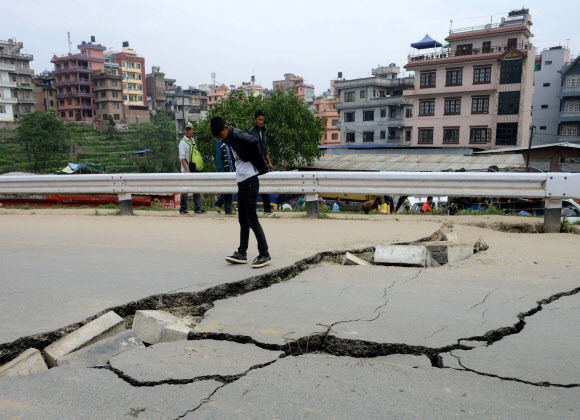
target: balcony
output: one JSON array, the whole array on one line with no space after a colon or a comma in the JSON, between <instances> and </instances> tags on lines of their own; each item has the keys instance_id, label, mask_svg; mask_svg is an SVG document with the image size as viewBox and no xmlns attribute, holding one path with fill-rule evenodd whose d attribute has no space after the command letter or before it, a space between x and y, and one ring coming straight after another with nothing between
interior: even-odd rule
<instances>
[{"instance_id":1,"label":"balcony","mask_svg":"<svg viewBox=\"0 0 580 420\"><path fill-rule=\"evenodd\" d=\"M53 84L53 86L58 87L58 86L75 85L83 85L94 86L94 82L90 81L91 80L79 79L72 79L72 80L57 82Z\"/></svg>"},{"instance_id":2,"label":"balcony","mask_svg":"<svg viewBox=\"0 0 580 420\"><path fill-rule=\"evenodd\" d=\"M91 73L95 70L92 69L87 66L74 66L76 67L62 68L64 69L55 70L54 69L53 74L58 74L74 72L80 72Z\"/></svg>"},{"instance_id":3,"label":"balcony","mask_svg":"<svg viewBox=\"0 0 580 420\"><path fill-rule=\"evenodd\" d=\"M14 98L0 97L0 104L16 104L18 99Z\"/></svg>"},{"instance_id":4,"label":"balcony","mask_svg":"<svg viewBox=\"0 0 580 420\"><path fill-rule=\"evenodd\" d=\"M13 64L0 63L0 71L4 70L5 71L14 71L15 69L15 65Z\"/></svg>"},{"instance_id":5,"label":"balcony","mask_svg":"<svg viewBox=\"0 0 580 420\"><path fill-rule=\"evenodd\" d=\"M15 82L16 84L16 88L19 89L33 89L36 87L32 84L27 82Z\"/></svg>"},{"instance_id":6,"label":"balcony","mask_svg":"<svg viewBox=\"0 0 580 420\"><path fill-rule=\"evenodd\" d=\"M506 45L499 46L492 46L487 49L473 48L472 50L456 49L455 50L447 49L438 52L422 54L408 55L408 64L403 67L410 68L414 67L465 61L491 59L498 58L510 48ZM527 52L533 49L532 43L517 43L514 48L527 55Z\"/></svg>"},{"instance_id":7,"label":"balcony","mask_svg":"<svg viewBox=\"0 0 580 420\"><path fill-rule=\"evenodd\" d=\"M453 29L449 30L449 35L445 40L447 41L476 36L500 34L507 32L520 32L522 31L527 32L527 36L532 36L529 25L525 20L524 15L519 19L513 20L509 20L499 23L491 23L483 25Z\"/></svg>"},{"instance_id":8,"label":"balcony","mask_svg":"<svg viewBox=\"0 0 580 420\"><path fill-rule=\"evenodd\" d=\"M560 136L562 135L558 136L558 141L561 142L579 142L580 144L580 136Z\"/></svg>"},{"instance_id":9,"label":"balcony","mask_svg":"<svg viewBox=\"0 0 580 420\"><path fill-rule=\"evenodd\" d=\"M72 97L86 97L95 98L96 94L95 93L77 92L71 92L69 93L59 94L55 95L55 99L60 99Z\"/></svg>"},{"instance_id":10,"label":"balcony","mask_svg":"<svg viewBox=\"0 0 580 420\"><path fill-rule=\"evenodd\" d=\"M0 80L0 87L4 87L15 88L16 86L16 82L14 82L7 80Z\"/></svg>"},{"instance_id":11,"label":"balcony","mask_svg":"<svg viewBox=\"0 0 580 420\"><path fill-rule=\"evenodd\" d=\"M17 74L22 74L27 75L34 76L34 71L33 69L25 68L19 68L16 66L15 65L15 69L12 71Z\"/></svg>"},{"instance_id":12,"label":"balcony","mask_svg":"<svg viewBox=\"0 0 580 420\"><path fill-rule=\"evenodd\" d=\"M31 97L27 98L23 97L17 97L16 99L18 104L36 104L37 102L37 100L35 98Z\"/></svg>"},{"instance_id":13,"label":"balcony","mask_svg":"<svg viewBox=\"0 0 580 420\"><path fill-rule=\"evenodd\" d=\"M335 81L335 88L337 89L344 90L352 88L369 87L375 86L380 87L404 87L405 85L414 86L415 77L410 77L391 79L373 76L373 77L364 78L344 81Z\"/></svg>"},{"instance_id":14,"label":"balcony","mask_svg":"<svg viewBox=\"0 0 580 420\"><path fill-rule=\"evenodd\" d=\"M9 53L5 51L0 51L0 57L3 58L8 58L18 60L23 60L32 61L33 59L33 55L16 53Z\"/></svg>"},{"instance_id":15,"label":"balcony","mask_svg":"<svg viewBox=\"0 0 580 420\"><path fill-rule=\"evenodd\" d=\"M558 123L571 122L580 122L580 111L575 111L577 112L560 112L558 120Z\"/></svg>"},{"instance_id":16,"label":"balcony","mask_svg":"<svg viewBox=\"0 0 580 420\"><path fill-rule=\"evenodd\" d=\"M565 87L561 89L560 97L561 99L565 97L580 97L580 86L576 86L578 87Z\"/></svg>"}]
</instances>

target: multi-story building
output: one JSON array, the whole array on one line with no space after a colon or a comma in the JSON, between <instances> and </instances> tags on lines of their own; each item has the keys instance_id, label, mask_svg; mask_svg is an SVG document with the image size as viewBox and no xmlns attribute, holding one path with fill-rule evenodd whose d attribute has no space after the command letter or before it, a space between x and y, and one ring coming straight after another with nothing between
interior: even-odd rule
<instances>
[{"instance_id":1,"label":"multi-story building","mask_svg":"<svg viewBox=\"0 0 580 420\"><path fill-rule=\"evenodd\" d=\"M491 23L477 27L464 28L451 30L446 40L450 46L437 52L410 56L405 68L416 73L414 90L405 91L405 97L414 100L411 123L413 128L412 146L439 147L467 147L485 149L528 145L531 122L535 49L530 42L532 21L527 9L510 12L508 18L502 18L500 23Z\"/></svg>"},{"instance_id":2,"label":"multi-story building","mask_svg":"<svg viewBox=\"0 0 580 420\"><path fill-rule=\"evenodd\" d=\"M95 102L97 110L97 118L100 123L105 123L110 115L117 124L125 120L123 101L122 76L117 74L110 73L106 70L98 70L93 73L92 78L94 84Z\"/></svg>"},{"instance_id":3,"label":"multi-story building","mask_svg":"<svg viewBox=\"0 0 580 420\"><path fill-rule=\"evenodd\" d=\"M57 110L57 101L55 97L57 90L53 85L56 79L54 75L49 71L45 70L32 79L34 86L33 96L36 101L35 110L44 112L52 110Z\"/></svg>"},{"instance_id":4,"label":"multi-story building","mask_svg":"<svg viewBox=\"0 0 580 420\"><path fill-rule=\"evenodd\" d=\"M147 92L145 68L145 58L139 56L135 50L129 48L129 43L125 41L122 49L120 53L113 53L114 60L119 65L122 77L123 96L125 119L128 124L139 124L151 121L150 118L149 108L147 102Z\"/></svg>"},{"instance_id":5,"label":"multi-story building","mask_svg":"<svg viewBox=\"0 0 580 420\"><path fill-rule=\"evenodd\" d=\"M229 94L230 90L225 84L220 85L222 86L217 87L211 92L207 94L208 101L207 105L207 109L210 110L214 107L216 103L220 101Z\"/></svg>"},{"instance_id":6,"label":"multi-story building","mask_svg":"<svg viewBox=\"0 0 580 420\"><path fill-rule=\"evenodd\" d=\"M35 72L30 67L30 63L33 59L32 55L20 53L24 43L10 39L7 41L0 41L0 121L5 121L9 122L19 119L21 115L34 112L34 104L37 102L33 95L34 86L31 79Z\"/></svg>"},{"instance_id":7,"label":"multi-story building","mask_svg":"<svg viewBox=\"0 0 580 420\"><path fill-rule=\"evenodd\" d=\"M159 66L153 66L151 73L146 75L146 88L151 101L149 104L149 109L154 116L158 111L166 109L166 96L165 77L165 73L161 72Z\"/></svg>"},{"instance_id":8,"label":"multi-story building","mask_svg":"<svg viewBox=\"0 0 580 420\"><path fill-rule=\"evenodd\" d=\"M561 71L564 65L570 61L570 51L566 48L558 46L543 51L536 56L535 63L534 83L535 87L532 103L532 122L535 127L535 133L532 141L534 145L539 145L557 142L559 133L558 119L560 111L560 92L562 88L562 76Z\"/></svg>"},{"instance_id":9,"label":"multi-story building","mask_svg":"<svg viewBox=\"0 0 580 420\"><path fill-rule=\"evenodd\" d=\"M339 114L335 106L337 101L335 97L331 95L324 95L314 100L314 104L315 112L317 116L326 118L326 131L319 143L322 145L336 145L340 144L340 132L337 128L339 118Z\"/></svg>"},{"instance_id":10,"label":"multi-story building","mask_svg":"<svg viewBox=\"0 0 580 420\"><path fill-rule=\"evenodd\" d=\"M400 70L394 63L388 66L372 69L372 77L349 80L336 80L334 86L340 101L336 103L336 108L339 112L340 116L337 128L340 132L340 140L342 144L363 144L376 145L399 144L410 145L411 131L405 120L411 116L410 101L403 96L404 90L413 88L415 79L411 77L398 77Z\"/></svg>"},{"instance_id":11,"label":"multi-story building","mask_svg":"<svg viewBox=\"0 0 580 420\"><path fill-rule=\"evenodd\" d=\"M60 57L54 55L51 61L56 66L52 74L57 78L53 85L58 91L55 97L58 101L57 107L60 118L69 121L76 121L88 123L92 123L96 117L96 111L94 85L92 78L93 72L97 70L104 70L105 59L103 53L106 47L94 43L94 36L89 44L83 41L78 47L80 53L64 55Z\"/></svg>"},{"instance_id":12,"label":"multi-story building","mask_svg":"<svg viewBox=\"0 0 580 420\"><path fill-rule=\"evenodd\" d=\"M570 142L580 142L580 56L579 56L566 65L561 71L562 76L560 97L561 101L560 110L558 121L559 125L559 141Z\"/></svg>"},{"instance_id":13,"label":"multi-story building","mask_svg":"<svg viewBox=\"0 0 580 420\"><path fill-rule=\"evenodd\" d=\"M291 89L295 89L297 96L301 97L307 104L312 105L314 101L314 85L306 84L303 77L297 76L291 73L286 73L283 80L273 81L273 90L280 89L285 91L289 91Z\"/></svg>"}]
</instances>

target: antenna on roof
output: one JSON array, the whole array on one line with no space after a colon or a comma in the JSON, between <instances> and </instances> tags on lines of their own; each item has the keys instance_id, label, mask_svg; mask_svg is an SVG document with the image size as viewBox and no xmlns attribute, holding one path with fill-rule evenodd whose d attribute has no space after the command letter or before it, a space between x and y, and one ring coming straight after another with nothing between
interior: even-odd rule
<instances>
[{"instance_id":1,"label":"antenna on roof","mask_svg":"<svg viewBox=\"0 0 580 420\"><path fill-rule=\"evenodd\" d=\"M69 53L69 54L72 53L71 47L72 45L70 38L70 32L67 32L68 37Z\"/></svg>"}]
</instances>

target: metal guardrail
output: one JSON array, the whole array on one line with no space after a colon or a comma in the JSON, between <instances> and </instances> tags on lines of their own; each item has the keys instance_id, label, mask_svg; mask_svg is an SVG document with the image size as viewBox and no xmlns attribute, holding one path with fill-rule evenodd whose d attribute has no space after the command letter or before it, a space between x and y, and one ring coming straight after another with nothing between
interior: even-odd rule
<instances>
[{"instance_id":1,"label":"metal guardrail","mask_svg":"<svg viewBox=\"0 0 580 420\"><path fill-rule=\"evenodd\" d=\"M269 173L260 177L261 191L273 193L317 194L321 193L354 194L424 195L443 196L479 196L557 199L570 198L580 198L580 174L560 173L510 173L418 172L346 172L293 171ZM234 173L163 173L159 174L124 174L66 175L0 176L0 193L23 194L166 194L192 192L201 193L233 193L237 191Z\"/></svg>"}]
</instances>

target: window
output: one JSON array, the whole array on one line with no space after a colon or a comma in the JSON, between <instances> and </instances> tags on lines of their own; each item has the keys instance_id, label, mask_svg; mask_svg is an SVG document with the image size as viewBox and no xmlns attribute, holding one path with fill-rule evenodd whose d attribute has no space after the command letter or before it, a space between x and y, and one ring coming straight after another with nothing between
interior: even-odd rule
<instances>
[{"instance_id":1,"label":"window","mask_svg":"<svg viewBox=\"0 0 580 420\"><path fill-rule=\"evenodd\" d=\"M136 63L135 67L136 65L136 69L140 69L141 68L141 64L140 63Z\"/></svg>"},{"instance_id":2,"label":"window","mask_svg":"<svg viewBox=\"0 0 580 420\"><path fill-rule=\"evenodd\" d=\"M74 116L74 112L73 111L69 111L69 117L73 117Z\"/></svg>"},{"instance_id":3,"label":"window","mask_svg":"<svg viewBox=\"0 0 580 420\"><path fill-rule=\"evenodd\" d=\"M72 99L68 99L67 102L68 105L72 105Z\"/></svg>"},{"instance_id":4,"label":"window","mask_svg":"<svg viewBox=\"0 0 580 420\"><path fill-rule=\"evenodd\" d=\"M114 115L113 119L116 120L120 120L120 114L114 114Z\"/></svg>"},{"instance_id":5,"label":"window","mask_svg":"<svg viewBox=\"0 0 580 420\"><path fill-rule=\"evenodd\" d=\"M545 61L545 65L551 65L552 63L552 61Z\"/></svg>"},{"instance_id":6,"label":"window","mask_svg":"<svg viewBox=\"0 0 580 420\"><path fill-rule=\"evenodd\" d=\"M540 130L546 130L547 128L547 126L540 126Z\"/></svg>"},{"instance_id":7,"label":"window","mask_svg":"<svg viewBox=\"0 0 580 420\"><path fill-rule=\"evenodd\" d=\"M517 60L506 60L501 62L500 79L500 84L521 83L522 67L522 58Z\"/></svg>"},{"instance_id":8,"label":"window","mask_svg":"<svg viewBox=\"0 0 580 420\"><path fill-rule=\"evenodd\" d=\"M580 86L580 75L571 75L566 77L566 87L575 87Z\"/></svg>"},{"instance_id":9,"label":"window","mask_svg":"<svg viewBox=\"0 0 580 420\"><path fill-rule=\"evenodd\" d=\"M360 98L363 99L366 97L366 91L362 90L360 92Z\"/></svg>"},{"instance_id":10,"label":"window","mask_svg":"<svg viewBox=\"0 0 580 420\"><path fill-rule=\"evenodd\" d=\"M353 112L349 112L344 114L344 122L354 122L355 120L355 113Z\"/></svg>"},{"instance_id":11,"label":"window","mask_svg":"<svg viewBox=\"0 0 580 420\"><path fill-rule=\"evenodd\" d=\"M459 70L448 70L446 73L446 86L455 86L462 85L462 69L457 69Z\"/></svg>"},{"instance_id":12,"label":"window","mask_svg":"<svg viewBox=\"0 0 580 420\"><path fill-rule=\"evenodd\" d=\"M138 96L138 101L143 101L143 97L142 96Z\"/></svg>"},{"instance_id":13,"label":"window","mask_svg":"<svg viewBox=\"0 0 580 420\"><path fill-rule=\"evenodd\" d=\"M137 80L142 80L142 77L139 73L136 77Z\"/></svg>"},{"instance_id":14,"label":"window","mask_svg":"<svg viewBox=\"0 0 580 420\"><path fill-rule=\"evenodd\" d=\"M485 113L489 113L489 97L476 97L472 98L472 114Z\"/></svg>"},{"instance_id":15,"label":"window","mask_svg":"<svg viewBox=\"0 0 580 420\"><path fill-rule=\"evenodd\" d=\"M386 118L386 109L381 109L380 112L380 117L382 118Z\"/></svg>"},{"instance_id":16,"label":"window","mask_svg":"<svg viewBox=\"0 0 580 420\"><path fill-rule=\"evenodd\" d=\"M119 109L119 103L114 103L113 105L113 109Z\"/></svg>"},{"instance_id":17,"label":"window","mask_svg":"<svg viewBox=\"0 0 580 420\"><path fill-rule=\"evenodd\" d=\"M412 108L406 108L405 113L405 117L408 118L412 118Z\"/></svg>"},{"instance_id":18,"label":"window","mask_svg":"<svg viewBox=\"0 0 580 420\"><path fill-rule=\"evenodd\" d=\"M397 140L396 135L396 134L395 130L391 129L390 131L389 129L389 140Z\"/></svg>"},{"instance_id":19,"label":"window","mask_svg":"<svg viewBox=\"0 0 580 420\"><path fill-rule=\"evenodd\" d=\"M116 87L117 85L117 80L112 80L111 82L111 86L112 86Z\"/></svg>"},{"instance_id":20,"label":"window","mask_svg":"<svg viewBox=\"0 0 580 420\"><path fill-rule=\"evenodd\" d=\"M482 47L482 53L490 53L491 51L491 41L485 41L487 42L483 42Z\"/></svg>"},{"instance_id":21,"label":"window","mask_svg":"<svg viewBox=\"0 0 580 420\"><path fill-rule=\"evenodd\" d=\"M332 140L338 140L338 133L332 133Z\"/></svg>"},{"instance_id":22,"label":"window","mask_svg":"<svg viewBox=\"0 0 580 420\"><path fill-rule=\"evenodd\" d=\"M485 128L481 128L477 127L479 128L471 128L470 131L470 143L483 143L490 142L491 140L491 129L486 127Z\"/></svg>"},{"instance_id":23,"label":"window","mask_svg":"<svg viewBox=\"0 0 580 420\"><path fill-rule=\"evenodd\" d=\"M137 90L142 91L142 85L137 85Z\"/></svg>"},{"instance_id":24,"label":"window","mask_svg":"<svg viewBox=\"0 0 580 420\"><path fill-rule=\"evenodd\" d=\"M517 48L517 38L511 38L507 40L507 47L510 48L510 47Z\"/></svg>"},{"instance_id":25,"label":"window","mask_svg":"<svg viewBox=\"0 0 580 420\"><path fill-rule=\"evenodd\" d=\"M423 88L435 87L436 85L436 72L422 72L420 76L420 87Z\"/></svg>"},{"instance_id":26,"label":"window","mask_svg":"<svg viewBox=\"0 0 580 420\"><path fill-rule=\"evenodd\" d=\"M497 123L496 142L497 145L509 145L513 146L517 145L518 123Z\"/></svg>"},{"instance_id":27,"label":"window","mask_svg":"<svg viewBox=\"0 0 580 420\"><path fill-rule=\"evenodd\" d=\"M386 132L385 130L381 130L380 133L380 139L386 139Z\"/></svg>"},{"instance_id":28,"label":"window","mask_svg":"<svg viewBox=\"0 0 580 420\"><path fill-rule=\"evenodd\" d=\"M546 104L545 105L541 105L541 108L544 109L548 109L549 106Z\"/></svg>"},{"instance_id":29,"label":"window","mask_svg":"<svg viewBox=\"0 0 580 420\"><path fill-rule=\"evenodd\" d=\"M106 91L101 91L100 94L101 98L105 98L106 96Z\"/></svg>"},{"instance_id":30,"label":"window","mask_svg":"<svg viewBox=\"0 0 580 420\"><path fill-rule=\"evenodd\" d=\"M332 121L331 119L331 125L334 127L337 125L338 121L337 119L333 119Z\"/></svg>"},{"instance_id":31,"label":"window","mask_svg":"<svg viewBox=\"0 0 580 420\"><path fill-rule=\"evenodd\" d=\"M61 118L65 118L66 116L66 112L62 111L61 114Z\"/></svg>"},{"instance_id":32,"label":"window","mask_svg":"<svg viewBox=\"0 0 580 420\"><path fill-rule=\"evenodd\" d=\"M458 45L456 51L456 56L471 55L472 53L472 44L464 44L462 45Z\"/></svg>"},{"instance_id":33,"label":"window","mask_svg":"<svg viewBox=\"0 0 580 420\"><path fill-rule=\"evenodd\" d=\"M543 83L543 87L550 87L550 83Z\"/></svg>"},{"instance_id":34,"label":"window","mask_svg":"<svg viewBox=\"0 0 580 420\"><path fill-rule=\"evenodd\" d=\"M158 81L157 82L157 87L162 87L162 82Z\"/></svg>"},{"instance_id":35,"label":"window","mask_svg":"<svg viewBox=\"0 0 580 420\"><path fill-rule=\"evenodd\" d=\"M355 92L349 92L344 94L344 101L347 102L354 102L355 100Z\"/></svg>"},{"instance_id":36,"label":"window","mask_svg":"<svg viewBox=\"0 0 580 420\"><path fill-rule=\"evenodd\" d=\"M512 92L500 92L498 100L498 115L514 115L519 113L520 95L520 91L516 91Z\"/></svg>"},{"instance_id":37,"label":"window","mask_svg":"<svg viewBox=\"0 0 580 420\"><path fill-rule=\"evenodd\" d=\"M107 104L108 103L104 102L100 105L102 105L102 109L107 109Z\"/></svg>"},{"instance_id":38,"label":"window","mask_svg":"<svg viewBox=\"0 0 580 420\"><path fill-rule=\"evenodd\" d=\"M4 114L6 113L6 109L5 106L1 105L0 106L0 114Z\"/></svg>"},{"instance_id":39,"label":"window","mask_svg":"<svg viewBox=\"0 0 580 420\"><path fill-rule=\"evenodd\" d=\"M565 101L564 104L564 112L579 112L580 110L580 101L578 100L574 100L576 101Z\"/></svg>"},{"instance_id":40,"label":"window","mask_svg":"<svg viewBox=\"0 0 580 420\"><path fill-rule=\"evenodd\" d=\"M346 135L346 142L349 143L354 143L355 141L355 133L353 132L347 132Z\"/></svg>"},{"instance_id":41,"label":"window","mask_svg":"<svg viewBox=\"0 0 580 420\"><path fill-rule=\"evenodd\" d=\"M114 98L118 98L119 94L118 92L114 91L112 93L112 97Z\"/></svg>"},{"instance_id":42,"label":"window","mask_svg":"<svg viewBox=\"0 0 580 420\"><path fill-rule=\"evenodd\" d=\"M54 101L51 100L50 102L50 106L53 107L54 105Z\"/></svg>"},{"instance_id":43,"label":"window","mask_svg":"<svg viewBox=\"0 0 580 420\"><path fill-rule=\"evenodd\" d=\"M363 114L363 121L374 121L374 110L370 111L364 111Z\"/></svg>"},{"instance_id":44,"label":"window","mask_svg":"<svg viewBox=\"0 0 580 420\"><path fill-rule=\"evenodd\" d=\"M395 111L397 111L395 107L391 107L390 110L390 118L393 119L398 117L396 116L397 112Z\"/></svg>"},{"instance_id":45,"label":"window","mask_svg":"<svg viewBox=\"0 0 580 420\"><path fill-rule=\"evenodd\" d=\"M370 131L371 132L363 132L363 142L374 142L374 132Z\"/></svg>"},{"instance_id":46,"label":"window","mask_svg":"<svg viewBox=\"0 0 580 420\"><path fill-rule=\"evenodd\" d=\"M128 84L127 86L129 90L133 90L134 89L134 85L132 84Z\"/></svg>"},{"instance_id":47,"label":"window","mask_svg":"<svg viewBox=\"0 0 580 420\"><path fill-rule=\"evenodd\" d=\"M127 84L123 84L122 87L125 91L127 88Z\"/></svg>"},{"instance_id":48,"label":"window","mask_svg":"<svg viewBox=\"0 0 580 420\"><path fill-rule=\"evenodd\" d=\"M429 115L434 115L434 107L435 103L434 99L429 101L420 101L419 108L419 114L420 116Z\"/></svg>"},{"instance_id":49,"label":"window","mask_svg":"<svg viewBox=\"0 0 580 420\"><path fill-rule=\"evenodd\" d=\"M409 130L405 132L405 141L410 142L411 140L411 131Z\"/></svg>"},{"instance_id":50,"label":"window","mask_svg":"<svg viewBox=\"0 0 580 420\"><path fill-rule=\"evenodd\" d=\"M127 95L123 95L124 102L125 101L127 101Z\"/></svg>"},{"instance_id":51,"label":"window","mask_svg":"<svg viewBox=\"0 0 580 420\"><path fill-rule=\"evenodd\" d=\"M443 143L459 143L459 128L444 128L443 131Z\"/></svg>"},{"instance_id":52,"label":"window","mask_svg":"<svg viewBox=\"0 0 580 420\"><path fill-rule=\"evenodd\" d=\"M568 137L573 136L577 136L577 126L567 125L566 125L562 127L562 136Z\"/></svg>"},{"instance_id":53,"label":"window","mask_svg":"<svg viewBox=\"0 0 580 420\"><path fill-rule=\"evenodd\" d=\"M490 83L491 81L491 67L476 67L478 68L474 68L474 77L473 82L474 84L485 83Z\"/></svg>"},{"instance_id":54,"label":"window","mask_svg":"<svg viewBox=\"0 0 580 420\"><path fill-rule=\"evenodd\" d=\"M445 99L445 103L444 114L447 115L457 115L461 113L461 99Z\"/></svg>"},{"instance_id":55,"label":"window","mask_svg":"<svg viewBox=\"0 0 580 420\"><path fill-rule=\"evenodd\" d=\"M431 128L427 129L419 129L418 132L418 143L433 143L433 130L434 129Z\"/></svg>"}]
</instances>

